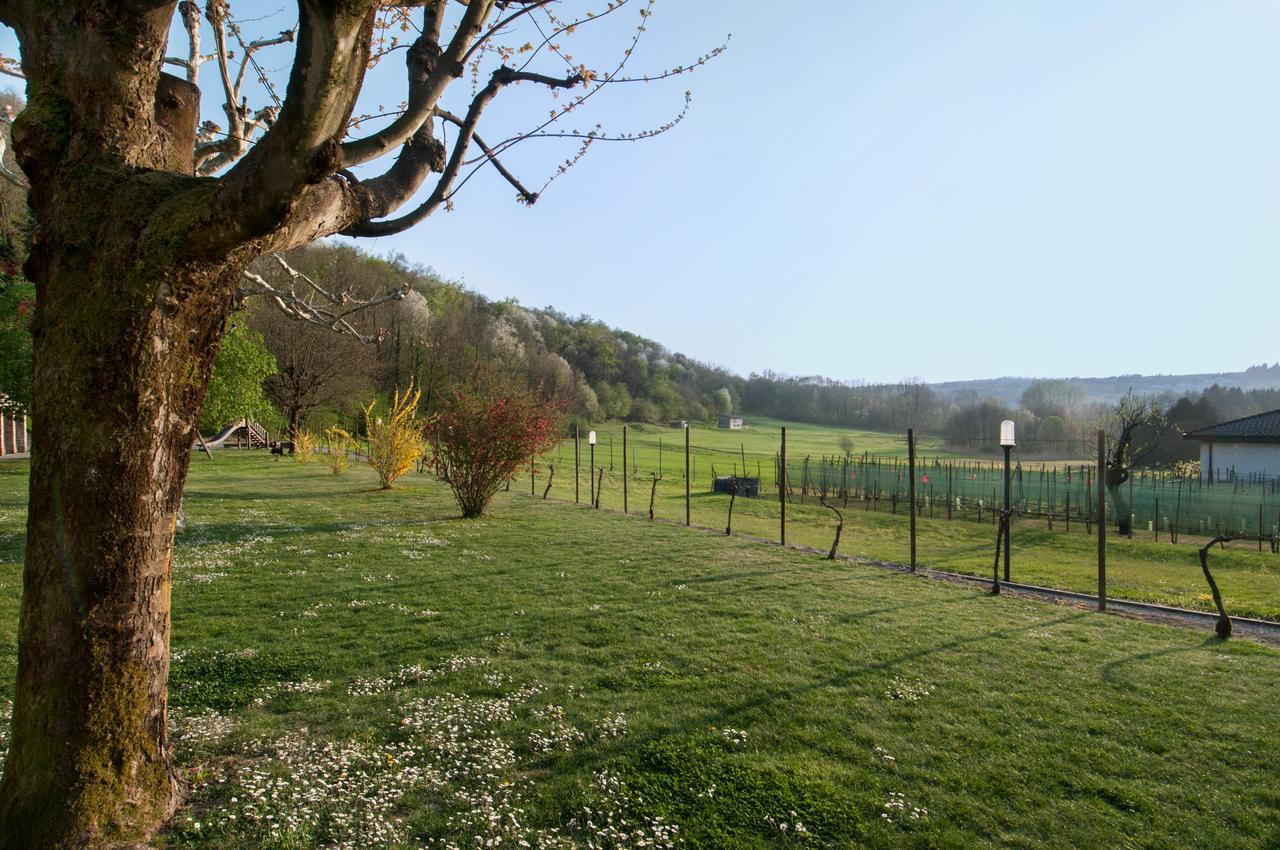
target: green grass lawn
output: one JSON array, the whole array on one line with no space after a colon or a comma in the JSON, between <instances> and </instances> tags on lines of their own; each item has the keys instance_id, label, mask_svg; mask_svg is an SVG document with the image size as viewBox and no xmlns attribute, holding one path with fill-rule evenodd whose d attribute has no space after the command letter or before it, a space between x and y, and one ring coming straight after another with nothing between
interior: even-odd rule
<instances>
[{"instance_id":1,"label":"green grass lawn","mask_svg":"<svg viewBox=\"0 0 1280 850\"><path fill-rule=\"evenodd\" d=\"M779 449L781 427L787 427L787 455L793 462L806 456L819 457L845 454L842 438L853 439L853 454L860 456L865 452L877 457L906 457L908 453L905 431L897 434L784 421L746 416L748 427L740 430L720 429L713 424L693 423L690 429L690 441L702 474L709 463L716 462L720 474L730 474L733 462L746 454L749 468L753 473L758 460L772 482L772 462ZM628 427L630 441L635 443L638 464L645 473L658 468L658 442L662 441L664 462L661 468L672 474L683 468L683 429L668 426L631 423ZM622 423L611 422L593 426L598 435L597 460L609 460L611 441L614 465L621 467ZM977 459L972 453L948 450L939 437L920 437L916 450L921 459ZM571 436L561 447L561 461L572 461L573 442ZM581 434L584 463L587 450L587 433L584 429ZM1078 458L1064 458L1057 462L1076 464L1083 462ZM980 456L985 463L993 460L993 456Z\"/></svg>"},{"instance_id":2,"label":"green grass lawn","mask_svg":"<svg viewBox=\"0 0 1280 850\"><path fill-rule=\"evenodd\" d=\"M1261 847L1279 843L1280 654L1253 644L1016 599L571 505L504 493L483 521L460 521L447 489L423 476L409 476L402 490L380 493L366 468L336 478L325 468L227 452L194 461L186 502L190 528L179 536L174 565L172 719L177 752L196 790L158 846L187 848L414 847L739 847ZM0 470L0 701L12 698L26 469L5 463ZM851 529L850 550L866 545Z\"/></svg>"},{"instance_id":3,"label":"green grass lawn","mask_svg":"<svg viewBox=\"0 0 1280 850\"><path fill-rule=\"evenodd\" d=\"M733 431L699 423L691 424L689 439L699 467L698 474L707 477L714 462L720 474L729 474L734 463L744 453L753 474L758 461L772 483L774 458L779 449L781 427L787 427L788 456L793 459L806 456L843 455L840 438L853 438L856 453L887 457L908 455L905 434L900 435L748 417L749 428ZM639 467L646 475L652 470L662 470L673 475L683 470L684 430L666 425L628 424L629 441ZM612 457L615 467L620 468L622 461L622 423L604 423L593 427L598 434L597 461L607 462ZM962 457L943 449L939 441L921 442L919 451L932 457ZM571 437L559 447L560 463L572 463L573 442ZM588 450L586 430L581 432L584 469ZM660 464L659 442L662 446Z\"/></svg>"},{"instance_id":4,"label":"green grass lawn","mask_svg":"<svg viewBox=\"0 0 1280 850\"><path fill-rule=\"evenodd\" d=\"M779 538L779 509L771 465L778 437L774 422L737 433L696 425L691 432L693 451L692 523L722 529L727 522L729 496L710 492L711 463L722 476L743 465L729 444L743 441L751 475L759 459L767 492L759 499L738 499L734 505L734 531L775 540ZM1206 610L1215 610L1195 552L1205 539L1183 533L1177 546L1151 539L1150 532L1137 531L1132 541L1110 534L1108 541L1108 593L1114 597ZM1013 541L1013 580L1083 592L1096 592L1096 538L1086 533L1084 523L1073 518L1069 535L1060 517L1051 531L1044 519L1016 520ZM635 431L631 433L639 472L631 474L627 504L631 513L648 514L652 474L662 470L655 501L655 516L682 522L686 514L682 431L651 426ZM988 509L979 523L975 516L948 521L944 505L937 505L930 519L927 510L918 522L918 562L926 566L984 576L991 575L996 531ZM1256 541L1240 541L1211 555L1211 565L1232 614L1280 620L1280 556L1258 551ZM840 551L847 554L902 563L909 562L907 499L898 500L897 515L891 513L887 495L872 506L854 499L843 512L846 524ZM836 517L811 494L802 502L797 481L793 500L788 506L788 542L824 549L831 547ZM620 427L599 428L595 464L606 469L600 505L620 511L624 505ZM574 500L574 448L571 440L539 463L532 490L542 496L550 463L557 469L550 498ZM836 449L837 430L788 425L789 454L832 452ZM905 449L892 435L850 431L870 452L888 455ZM590 503L589 456L584 437L579 488L580 503ZM530 493L528 474L512 487ZM613 438L613 467L610 471L609 439ZM655 445L663 439L661 461Z\"/></svg>"}]
</instances>

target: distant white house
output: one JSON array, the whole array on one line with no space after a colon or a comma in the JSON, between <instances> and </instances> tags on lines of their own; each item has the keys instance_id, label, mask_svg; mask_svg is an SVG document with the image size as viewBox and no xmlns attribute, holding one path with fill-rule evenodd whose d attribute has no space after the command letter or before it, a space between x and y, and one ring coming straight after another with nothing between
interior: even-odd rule
<instances>
[{"instance_id":1,"label":"distant white house","mask_svg":"<svg viewBox=\"0 0 1280 850\"><path fill-rule=\"evenodd\" d=\"M745 427L745 422L743 418L739 416L723 415L719 415L718 420L718 427L721 429L738 430Z\"/></svg>"},{"instance_id":2,"label":"distant white house","mask_svg":"<svg viewBox=\"0 0 1280 850\"><path fill-rule=\"evenodd\" d=\"M1280 409L1200 428L1184 434L1184 439L1200 441L1201 479L1207 481L1241 478L1280 478Z\"/></svg>"}]
</instances>

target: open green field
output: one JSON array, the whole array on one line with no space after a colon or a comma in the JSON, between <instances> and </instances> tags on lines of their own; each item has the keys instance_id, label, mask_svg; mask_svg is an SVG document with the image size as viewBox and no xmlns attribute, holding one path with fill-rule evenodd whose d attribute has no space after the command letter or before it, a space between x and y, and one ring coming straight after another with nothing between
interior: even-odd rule
<instances>
[{"instance_id":1,"label":"open green field","mask_svg":"<svg viewBox=\"0 0 1280 850\"><path fill-rule=\"evenodd\" d=\"M896 456L905 458L908 454L905 431L900 434L785 421L756 417L746 417L748 427L740 430L720 429L713 425L693 422L689 432L695 455L704 454L698 462L708 461L714 453L724 455L726 467L743 451L748 456L748 464L753 472L757 460L771 462L779 448L781 427L787 427L788 455L793 461L806 455L818 456L844 454L841 438L852 438L854 455ZM657 469L657 444L660 439L666 451L664 470L674 473L678 463L682 465L683 430L668 425L628 424L629 433L637 442L640 466L647 473L651 467ZM622 423L611 422L592 426L598 433L597 460L602 454L607 458L612 439L615 465L621 466ZM979 456L946 448L939 437L920 437L916 450L921 457L956 458L974 458ZM571 461L572 438L564 443L563 450ZM1083 458L1060 458L1059 462L1082 463ZM587 431L581 431L583 451L587 449ZM992 457L984 454L981 460L990 461ZM731 469L717 469L723 475Z\"/></svg>"},{"instance_id":2,"label":"open green field","mask_svg":"<svg viewBox=\"0 0 1280 850\"><path fill-rule=\"evenodd\" d=\"M748 428L730 431L696 422L691 425L691 444L708 454L700 462L707 460L713 452L725 455L724 465L728 466L740 452L745 451L753 471L757 459L771 462L779 448L780 429L785 426L788 434L788 454L792 457L844 454L839 439L846 436L853 439L856 453L869 452L874 455L906 457L907 453L905 434L897 435L887 433L783 421L747 416ZM647 473L651 466L657 468L657 442L661 440L667 452L665 470L674 474L678 464L683 465L683 429L659 425L629 424L629 433L637 442L640 465ZM610 438L613 442L615 466L621 466L622 425L618 422L594 426L598 434L597 457L608 455ZM959 457L963 455L943 449L940 441L924 440L917 449L932 456ZM571 460L572 438L563 445ZM581 435L584 452L587 447L585 430Z\"/></svg>"},{"instance_id":3,"label":"open green field","mask_svg":"<svg viewBox=\"0 0 1280 850\"><path fill-rule=\"evenodd\" d=\"M446 489L424 476L410 476L402 490L381 493L365 468L337 478L325 468L227 452L194 463L186 501L191 528L180 535L174 565L172 722L178 754L196 787L160 846L189 848L562 847L1266 847L1279 843L1280 654L1253 644L1005 597L682 528L513 494L500 495L488 519L462 522ZM24 464L0 465L0 705L12 695L26 480ZM851 528L850 548L867 545Z\"/></svg>"},{"instance_id":4,"label":"open green field","mask_svg":"<svg viewBox=\"0 0 1280 850\"><path fill-rule=\"evenodd\" d=\"M696 425L690 433L693 453L692 523L699 526L725 528L730 496L711 492L711 467L722 476L742 467L741 455L730 447L731 442L746 442L747 468L753 476L759 461L765 492L761 499L736 499L732 526L735 532L775 540L780 536L779 507L771 465L777 437L776 422L766 427L730 432ZM1113 597L1212 611L1214 607L1195 552L1205 539L1185 532L1176 547L1140 531L1129 541L1110 532L1108 539L1108 592ZM1045 519L1014 520L1012 580L1089 593L1096 592L1096 537L1085 533L1085 524L1073 518L1069 534L1060 516L1051 531ZM652 475L662 470L653 508L657 517L680 521L685 519L683 431L651 426L629 432L631 463L627 505L632 514L648 514ZM964 519L947 520L944 502L919 518L917 556L921 565L982 576L991 575L996 532L989 506L979 522L975 513ZM1280 557L1252 541L1239 541L1211 555L1211 566L1232 614L1280 620ZM901 563L909 562L907 503L904 497L893 514L887 496L873 505L854 499L843 509L845 528L840 551L845 554ZM832 543L836 517L811 495L802 501L798 482L792 482L795 493L788 507L787 542L826 550ZM624 504L620 427L599 427L595 463L605 469L600 506L620 510ZM550 498L574 500L573 440L569 440L537 466L533 491L542 496L551 463L556 471ZM834 452L838 432L810 426L788 426L788 454ZM888 434L849 432L872 453L905 453L905 447ZM590 501L589 454L584 437L578 498L584 505ZM512 487L530 493L528 474ZM613 438L613 470L609 470L609 439Z\"/></svg>"}]
</instances>

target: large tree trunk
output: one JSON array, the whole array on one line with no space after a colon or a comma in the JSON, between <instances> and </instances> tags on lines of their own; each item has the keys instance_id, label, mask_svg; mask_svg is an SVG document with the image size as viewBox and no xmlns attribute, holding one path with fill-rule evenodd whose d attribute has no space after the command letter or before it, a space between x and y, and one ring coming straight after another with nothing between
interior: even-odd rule
<instances>
[{"instance_id":1,"label":"large tree trunk","mask_svg":"<svg viewBox=\"0 0 1280 850\"><path fill-rule=\"evenodd\" d=\"M171 813L181 798L166 733L171 561L174 528L191 452L192 435L239 271L230 262L214 265L175 264L147 231L154 214L146 194L123 179L108 177L88 188L96 204L76 190L33 199L42 225L26 272L38 288L33 327L36 387L28 527L12 739L0 792L0 848L98 846L146 839Z\"/></svg>"},{"instance_id":2,"label":"large tree trunk","mask_svg":"<svg viewBox=\"0 0 1280 850\"><path fill-rule=\"evenodd\" d=\"M45 248L30 266L40 291L35 322L36 393L28 529L13 736L0 795L1 846L27 848L143 838L170 814L180 798L166 738L171 559L174 527L191 451L191 435L229 304L230 287L208 287L209 275L226 277L225 269L187 270L146 281L103 263L101 255ZM75 308L86 290L100 293L99 308L91 319Z\"/></svg>"},{"instance_id":3,"label":"large tree trunk","mask_svg":"<svg viewBox=\"0 0 1280 850\"><path fill-rule=\"evenodd\" d=\"M197 178L193 172L199 92L194 84L160 73L177 0L138 2L0 2L0 20L18 32L28 105L12 126L13 150L30 184L29 200L36 223L26 275L36 284L34 430L27 541L12 738L0 790L0 848L101 847L146 841L181 799L165 733L172 537L191 450L192 432L241 270L263 251L286 250L391 211L386 204L416 192L430 165L419 155L401 157L388 180L361 191L352 180L332 178L349 155L340 148L367 65L376 2L300 2L297 50L284 105L262 140L221 178ZM428 74L433 89L418 100L430 106L448 78ZM383 140L373 140L360 163L380 154ZM225 16L223 4L210 2L208 18ZM469 3L470 19L490 7Z\"/></svg>"}]
</instances>

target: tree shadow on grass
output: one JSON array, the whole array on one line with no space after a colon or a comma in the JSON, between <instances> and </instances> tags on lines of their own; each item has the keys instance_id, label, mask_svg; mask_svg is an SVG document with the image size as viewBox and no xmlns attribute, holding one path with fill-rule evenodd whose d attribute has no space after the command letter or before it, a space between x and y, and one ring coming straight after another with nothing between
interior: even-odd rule
<instances>
[{"instance_id":1,"label":"tree shadow on grass","mask_svg":"<svg viewBox=\"0 0 1280 850\"><path fill-rule=\"evenodd\" d=\"M442 522L445 518L435 516L421 516L407 519L379 519L345 522L290 524L284 519L274 518L269 522L257 522L251 518L241 522L204 523L197 518L189 518L190 526L176 535L176 543L197 545L201 544L234 542L258 534L269 534L275 537L322 535L353 531L354 526L361 526L360 530L424 529L433 523Z\"/></svg>"},{"instance_id":2,"label":"tree shadow on grass","mask_svg":"<svg viewBox=\"0 0 1280 850\"><path fill-rule=\"evenodd\" d=\"M673 578L672 581L693 585L711 585L758 578L775 578L789 574L811 576L811 570L808 566L802 567L797 566L779 569L761 569L738 572L726 572L708 576L699 576L684 578ZM783 589L794 585L770 585L768 589ZM754 590L759 588L743 588L743 590Z\"/></svg>"},{"instance_id":3,"label":"tree shadow on grass","mask_svg":"<svg viewBox=\"0 0 1280 850\"><path fill-rule=\"evenodd\" d=\"M630 742L639 746L668 737L687 734L713 726L722 727L739 722L741 718L763 708L793 701L809 693L846 686L867 675L889 671L901 665L965 647L1009 638L1021 633L1069 623L1092 616L1090 612L1080 612L1045 621L1032 622L1022 626L999 628L978 634L956 637L929 647L906 652L890 658L849 668L839 674L818 679L799 686L767 690L732 704L707 711L699 718L655 734L646 739L634 739ZM904 607L921 608L917 605Z\"/></svg>"},{"instance_id":4,"label":"tree shadow on grass","mask_svg":"<svg viewBox=\"0 0 1280 850\"><path fill-rule=\"evenodd\" d=\"M621 761L630 764L642 763L654 752L683 752L684 743L711 730L733 727L747 728L761 710L772 715L790 710L800 710L799 701L808 695L842 687L867 677L885 673L927 657L963 648L1006 639L1028 631L1070 623L1090 616L1089 612L1079 612L1057 617L1051 620L992 629L978 633L957 635L926 647L900 653L893 657L857 665L833 675L823 677L795 686L766 689L723 705L706 707L668 725L640 735L629 735L616 741L602 742L594 752L584 752L582 765L593 771ZM738 795L767 794L760 784L772 768L764 764L760 776L740 764L729 771L735 776L743 771L747 785L736 789L727 787L728 775L723 782L725 792ZM923 606L902 604L885 606L866 612L867 616L906 608L917 609ZM668 782L680 782L679 778L656 779L659 787ZM806 801L821 808L821 800ZM947 604L952 600L938 600L937 604ZM690 804L696 809L699 804L691 799ZM801 780L797 792L805 790ZM697 772L703 768L695 765L691 769ZM747 826L745 821L732 828ZM779 780L789 783L784 775ZM690 744L694 751L699 745Z\"/></svg>"},{"instance_id":5,"label":"tree shadow on grass","mask_svg":"<svg viewBox=\"0 0 1280 850\"><path fill-rule=\"evenodd\" d=\"M1130 655L1112 661L1102 667L1101 676L1104 681L1111 685L1124 688L1131 691L1140 691L1145 690L1143 686L1131 683L1121 676L1117 671L1123 667L1156 658L1164 657L1223 645L1227 643L1213 635L1200 644L1195 646L1170 647L1158 650Z\"/></svg>"},{"instance_id":6,"label":"tree shadow on grass","mask_svg":"<svg viewBox=\"0 0 1280 850\"><path fill-rule=\"evenodd\" d=\"M266 490L247 490L237 489L233 492L198 486L184 488L184 497L189 507L206 501L227 503L261 501L321 501L388 492L397 494L416 491L415 488L393 488L386 490L377 485L347 487L319 492L300 492L294 487Z\"/></svg>"},{"instance_id":7,"label":"tree shadow on grass","mask_svg":"<svg viewBox=\"0 0 1280 850\"><path fill-rule=\"evenodd\" d=\"M832 621L838 624L849 624L874 617L901 611L919 609L919 605L915 603L904 603L896 605L890 605L837 615ZM964 603L972 600L964 597L958 597L954 599L941 599L931 604L947 605Z\"/></svg>"}]
</instances>

